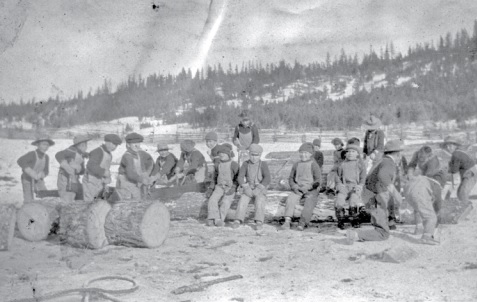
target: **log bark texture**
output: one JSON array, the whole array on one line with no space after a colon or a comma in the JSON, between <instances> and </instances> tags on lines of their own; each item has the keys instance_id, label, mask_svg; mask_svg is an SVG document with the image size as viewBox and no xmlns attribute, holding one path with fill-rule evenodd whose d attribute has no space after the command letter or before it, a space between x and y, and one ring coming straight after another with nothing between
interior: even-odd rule
<instances>
[{"instance_id":1,"label":"log bark texture","mask_svg":"<svg viewBox=\"0 0 477 302\"><path fill-rule=\"evenodd\" d=\"M17 213L17 226L22 237L29 241L38 241L46 239L51 230L57 227L59 216L59 212L58 210L61 203L60 198L51 197L37 200L23 205Z\"/></svg>"},{"instance_id":2,"label":"log bark texture","mask_svg":"<svg viewBox=\"0 0 477 302\"><path fill-rule=\"evenodd\" d=\"M4 204L0 206L0 251L8 251L11 247L13 239L16 219L16 209L14 205Z\"/></svg>"},{"instance_id":3,"label":"log bark texture","mask_svg":"<svg viewBox=\"0 0 477 302\"><path fill-rule=\"evenodd\" d=\"M121 245L135 247L141 247L154 248L160 246L166 238L170 227L170 214L168 209L163 203L156 201L151 202L147 201L128 201L114 204L106 218L105 227L105 233L109 243L116 245Z\"/></svg>"},{"instance_id":4,"label":"log bark texture","mask_svg":"<svg viewBox=\"0 0 477 302\"><path fill-rule=\"evenodd\" d=\"M76 201L62 205L60 212L60 237L63 242L75 247L97 249L101 248L108 244L104 228L105 219L111 208L111 205L105 200L93 201L95 202Z\"/></svg>"}]
</instances>

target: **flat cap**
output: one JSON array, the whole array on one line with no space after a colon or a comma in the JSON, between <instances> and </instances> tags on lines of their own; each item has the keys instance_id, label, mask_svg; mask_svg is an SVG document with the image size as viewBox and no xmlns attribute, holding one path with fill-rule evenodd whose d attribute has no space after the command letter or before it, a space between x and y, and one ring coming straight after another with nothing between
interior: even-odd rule
<instances>
[{"instance_id":1,"label":"flat cap","mask_svg":"<svg viewBox=\"0 0 477 302\"><path fill-rule=\"evenodd\" d=\"M205 141L206 140L218 141L218 135L217 133L212 131L213 132L208 132L205 137Z\"/></svg>"},{"instance_id":2,"label":"flat cap","mask_svg":"<svg viewBox=\"0 0 477 302\"><path fill-rule=\"evenodd\" d=\"M144 137L141 135L137 133L134 132L129 134L125 137L126 143L140 143L144 141Z\"/></svg>"},{"instance_id":3,"label":"flat cap","mask_svg":"<svg viewBox=\"0 0 477 302\"><path fill-rule=\"evenodd\" d=\"M315 153L314 152L314 149L312 144L308 142L307 143L303 143L300 147L298 151L301 152L307 152L311 154Z\"/></svg>"},{"instance_id":4,"label":"flat cap","mask_svg":"<svg viewBox=\"0 0 477 302\"><path fill-rule=\"evenodd\" d=\"M108 134L104 136L104 141L106 142L110 142L114 144L115 145L120 145L122 144L122 140L118 135L114 134Z\"/></svg>"},{"instance_id":5,"label":"flat cap","mask_svg":"<svg viewBox=\"0 0 477 302\"><path fill-rule=\"evenodd\" d=\"M393 152L402 151L404 150L402 141L398 139L394 140L391 140L386 143L384 147L384 152Z\"/></svg>"},{"instance_id":6,"label":"flat cap","mask_svg":"<svg viewBox=\"0 0 477 302\"><path fill-rule=\"evenodd\" d=\"M157 148L157 152L163 151L167 151L169 150L169 146L165 143L158 143Z\"/></svg>"},{"instance_id":7,"label":"flat cap","mask_svg":"<svg viewBox=\"0 0 477 302\"><path fill-rule=\"evenodd\" d=\"M195 142L189 139L183 140L180 144L181 151L186 152L190 152L194 149L195 145Z\"/></svg>"},{"instance_id":8,"label":"flat cap","mask_svg":"<svg viewBox=\"0 0 477 302\"><path fill-rule=\"evenodd\" d=\"M314 139L312 144L315 146L321 147L321 139L317 138L318 139Z\"/></svg>"},{"instance_id":9,"label":"flat cap","mask_svg":"<svg viewBox=\"0 0 477 302\"><path fill-rule=\"evenodd\" d=\"M261 155L263 153L263 149L260 145L256 144L251 144L249 148L249 153L252 155Z\"/></svg>"},{"instance_id":10,"label":"flat cap","mask_svg":"<svg viewBox=\"0 0 477 302\"><path fill-rule=\"evenodd\" d=\"M344 145L343 141L339 138L335 138L332 140L332 144L335 145L342 145L342 146Z\"/></svg>"}]
</instances>

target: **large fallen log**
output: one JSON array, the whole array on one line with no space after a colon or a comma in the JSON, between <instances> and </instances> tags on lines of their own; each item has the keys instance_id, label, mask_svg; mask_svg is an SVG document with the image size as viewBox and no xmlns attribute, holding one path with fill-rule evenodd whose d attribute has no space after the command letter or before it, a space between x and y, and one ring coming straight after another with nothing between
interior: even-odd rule
<instances>
[{"instance_id":1,"label":"large fallen log","mask_svg":"<svg viewBox=\"0 0 477 302\"><path fill-rule=\"evenodd\" d=\"M61 241L75 247L97 249L101 248L109 243L108 242L105 233L104 226L106 217L112 206L107 202L103 200L93 202L77 201L62 205L60 212L60 237Z\"/></svg>"},{"instance_id":2,"label":"large fallen log","mask_svg":"<svg viewBox=\"0 0 477 302\"><path fill-rule=\"evenodd\" d=\"M157 201L153 202L147 201L128 201L115 203L106 217L105 226L105 234L110 244L137 247L143 247L154 248L160 246L166 238L170 227L170 213L166 206L162 203Z\"/></svg>"},{"instance_id":3,"label":"large fallen log","mask_svg":"<svg viewBox=\"0 0 477 302\"><path fill-rule=\"evenodd\" d=\"M24 204L17 213L17 225L20 233L24 239L31 241L38 241L46 239L49 233L58 226L59 214L58 210L61 203L61 199L52 197L50 198L45 198Z\"/></svg>"},{"instance_id":4,"label":"large fallen log","mask_svg":"<svg viewBox=\"0 0 477 302\"><path fill-rule=\"evenodd\" d=\"M16 219L16 209L14 205L6 204L2 204L0 207L0 251L8 251L11 247L14 234L15 225Z\"/></svg>"}]
</instances>

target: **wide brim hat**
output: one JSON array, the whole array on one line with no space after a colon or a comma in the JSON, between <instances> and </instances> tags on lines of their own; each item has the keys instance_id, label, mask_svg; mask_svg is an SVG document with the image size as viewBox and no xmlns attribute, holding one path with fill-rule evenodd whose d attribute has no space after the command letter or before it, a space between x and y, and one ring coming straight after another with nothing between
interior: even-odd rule
<instances>
[{"instance_id":1,"label":"wide brim hat","mask_svg":"<svg viewBox=\"0 0 477 302\"><path fill-rule=\"evenodd\" d=\"M50 137L46 136L41 136L39 137L34 141L30 144L36 146L40 143L45 141L49 143L50 147L51 146L55 145L55 143Z\"/></svg>"},{"instance_id":2,"label":"wide brim hat","mask_svg":"<svg viewBox=\"0 0 477 302\"><path fill-rule=\"evenodd\" d=\"M243 110L238 116L243 119L250 119L249 112L248 110Z\"/></svg>"},{"instance_id":3,"label":"wide brim hat","mask_svg":"<svg viewBox=\"0 0 477 302\"><path fill-rule=\"evenodd\" d=\"M395 152L402 151L404 150L404 146L401 140L397 139L395 140L391 140L386 143L384 147L384 152Z\"/></svg>"},{"instance_id":4,"label":"wide brim hat","mask_svg":"<svg viewBox=\"0 0 477 302\"><path fill-rule=\"evenodd\" d=\"M75 137L74 137L73 141L73 145L75 146L84 142L87 142L91 140L91 138L89 136L85 135L80 135Z\"/></svg>"},{"instance_id":5,"label":"wide brim hat","mask_svg":"<svg viewBox=\"0 0 477 302\"><path fill-rule=\"evenodd\" d=\"M382 126L382 123L380 119L374 116L371 116L369 119L365 120L364 125L363 123L364 128L368 129L369 130L377 129Z\"/></svg>"},{"instance_id":6,"label":"wide brim hat","mask_svg":"<svg viewBox=\"0 0 477 302\"><path fill-rule=\"evenodd\" d=\"M444 142L440 143L440 146L443 147L448 146L446 145L452 144L457 146L461 146L463 143L461 139L457 137L451 136L447 136L446 138L445 136Z\"/></svg>"},{"instance_id":7,"label":"wide brim hat","mask_svg":"<svg viewBox=\"0 0 477 302\"><path fill-rule=\"evenodd\" d=\"M164 143L159 143L157 146L157 152L165 151L169 151L170 150L168 145Z\"/></svg>"}]
</instances>

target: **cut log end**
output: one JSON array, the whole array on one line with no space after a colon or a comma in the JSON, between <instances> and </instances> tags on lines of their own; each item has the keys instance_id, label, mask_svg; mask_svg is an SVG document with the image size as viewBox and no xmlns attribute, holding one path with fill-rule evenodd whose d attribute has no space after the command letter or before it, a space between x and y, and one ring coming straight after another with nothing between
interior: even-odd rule
<instances>
[{"instance_id":1,"label":"cut log end","mask_svg":"<svg viewBox=\"0 0 477 302\"><path fill-rule=\"evenodd\" d=\"M52 224L57 220L59 216L58 212L54 206L35 202L36 203L28 203L22 206L22 208L18 211L17 216L17 222L18 228L21 234L26 240L31 241L38 241L46 239L52 227Z\"/></svg>"},{"instance_id":2,"label":"cut log end","mask_svg":"<svg viewBox=\"0 0 477 302\"><path fill-rule=\"evenodd\" d=\"M111 206L108 202L104 201L99 201L92 204L89 210L90 212L89 218L86 227L89 239L89 243L92 248L96 249L101 248L107 245L108 243L105 233L104 226L107 215L111 208Z\"/></svg>"},{"instance_id":3,"label":"cut log end","mask_svg":"<svg viewBox=\"0 0 477 302\"><path fill-rule=\"evenodd\" d=\"M8 251L12 244L14 233L16 218L15 207L12 205L0 205L0 251Z\"/></svg>"},{"instance_id":4,"label":"cut log end","mask_svg":"<svg viewBox=\"0 0 477 302\"><path fill-rule=\"evenodd\" d=\"M160 246L165 240L167 236L169 230L170 224L170 215L169 211L165 205L159 202L155 202L145 211L140 228L144 243L147 247L152 248Z\"/></svg>"}]
</instances>

